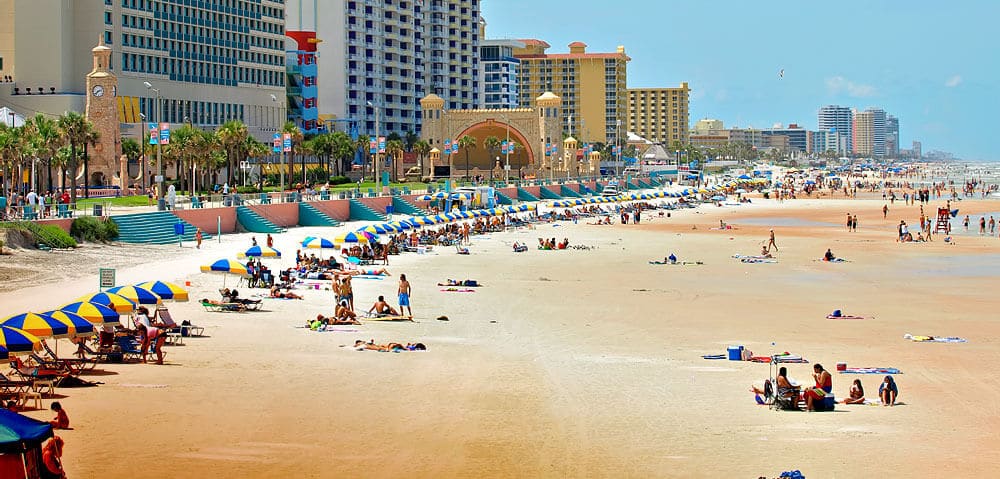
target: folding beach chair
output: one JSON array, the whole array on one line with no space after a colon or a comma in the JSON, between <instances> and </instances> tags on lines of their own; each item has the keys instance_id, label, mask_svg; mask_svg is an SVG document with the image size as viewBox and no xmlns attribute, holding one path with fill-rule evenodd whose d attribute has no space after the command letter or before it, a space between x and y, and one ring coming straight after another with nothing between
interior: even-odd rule
<instances>
[{"instance_id":1,"label":"folding beach chair","mask_svg":"<svg viewBox=\"0 0 1000 479\"><path fill-rule=\"evenodd\" d=\"M56 362L65 364L73 368L79 369L82 372L94 369L98 361L97 359L83 358L62 358L57 355L47 343L44 339L41 343L46 353L51 360Z\"/></svg>"},{"instance_id":2,"label":"folding beach chair","mask_svg":"<svg viewBox=\"0 0 1000 479\"><path fill-rule=\"evenodd\" d=\"M120 349L124 360L132 359L139 360L141 359L142 353L140 344L137 342L133 336L125 335L116 337L116 342Z\"/></svg>"},{"instance_id":3,"label":"folding beach chair","mask_svg":"<svg viewBox=\"0 0 1000 479\"><path fill-rule=\"evenodd\" d=\"M156 309L156 314L161 322L166 326L166 344L177 345L182 345L184 335L182 331L182 327L173 320L170 312L165 307L161 306Z\"/></svg>"}]
</instances>

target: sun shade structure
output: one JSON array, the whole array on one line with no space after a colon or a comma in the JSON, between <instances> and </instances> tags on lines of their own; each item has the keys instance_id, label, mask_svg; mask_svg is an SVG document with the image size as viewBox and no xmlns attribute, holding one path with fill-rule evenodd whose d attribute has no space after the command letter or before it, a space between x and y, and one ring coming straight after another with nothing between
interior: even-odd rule
<instances>
[{"instance_id":1,"label":"sun shade structure","mask_svg":"<svg viewBox=\"0 0 1000 479\"><path fill-rule=\"evenodd\" d=\"M78 298L77 301L95 303L104 305L120 313L130 313L134 310L136 306L134 302L122 296L112 293L104 292L100 292Z\"/></svg>"},{"instance_id":2,"label":"sun shade structure","mask_svg":"<svg viewBox=\"0 0 1000 479\"><path fill-rule=\"evenodd\" d=\"M74 313L84 318L93 324L100 326L106 324L118 324L120 313L109 307L101 304L86 302L74 302L61 307L60 310Z\"/></svg>"},{"instance_id":3,"label":"sun shade structure","mask_svg":"<svg viewBox=\"0 0 1000 479\"><path fill-rule=\"evenodd\" d=\"M314 237L306 237L301 244L303 247L311 249L330 249L335 248L334 242L324 238Z\"/></svg>"},{"instance_id":4,"label":"sun shade structure","mask_svg":"<svg viewBox=\"0 0 1000 479\"><path fill-rule=\"evenodd\" d=\"M0 350L4 351L0 355L5 359L11 355L28 354L40 349L40 339L29 333L19 329L0 325Z\"/></svg>"},{"instance_id":5,"label":"sun shade structure","mask_svg":"<svg viewBox=\"0 0 1000 479\"><path fill-rule=\"evenodd\" d=\"M35 447L43 441L53 436L52 428L50 424L7 410L3 408L0 412L0 453L7 454L19 454L28 449Z\"/></svg>"},{"instance_id":6,"label":"sun shade structure","mask_svg":"<svg viewBox=\"0 0 1000 479\"><path fill-rule=\"evenodd\" d=\"M175 284L161 281L157 281L153 282L146 282L135 285L148 290L158 295L162 300L171 300L179 302L188 301L188 294L187 290Z\"/></svg>"},{"instance_id":7,"label":"sun shade structure","mask_svg":"<svg viewBox=\"0 0 1000 479\"><path fill-rule=\"evenodd\" d=\"M110 288L107 292L116 294L125 298L137 304L148 305L157 305L162 304L161 298L153 292L143 288L135 286L117 286L119 287Z\"/></svg>"},{"instance_id":8,"label":"sun shade structure","mask_svg":"<svg viewBox=\"0 0 1000 479\"><path fill-rule=\"evenodd\" d=\"M41 337L64 338L70 336L70 325L62 322L50 317L46 317L35 313L24 313L12 316L0 321L0 325L10 328L14 328L30 334L36 337Z\"/></svg>"},{"instance_id":9,"label":"sun shade structure","mask_svg":"<svg viewBox=\"0 0 1000 479\"><path fill-rule=\"evenodd\" d=\"M39 313L40 316L53 319L69 326L68 337L86 337L91 336L95 333L93 324L85 318L75 313L57 310Z\"/></svg>"}]
</instances>

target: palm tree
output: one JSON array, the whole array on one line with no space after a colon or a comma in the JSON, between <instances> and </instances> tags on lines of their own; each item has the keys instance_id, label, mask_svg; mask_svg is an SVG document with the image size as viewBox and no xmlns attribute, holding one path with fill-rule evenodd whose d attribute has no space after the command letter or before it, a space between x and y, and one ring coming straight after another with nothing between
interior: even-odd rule
<instances>
[{"instance_id":1,"label":"palm tree","mask_svg":"<svg viewBox=\"0 0 1000 479\"><path fill-rule=\"evenodd\" d=\"M470 162L469 158L470 154L470 150L475 149L477 145L476 138L469 135L465 135L458 140L458 144L459 148L463 149L465 153L466 164L465 173L465 177L467 181L469 178L470 166Z\"/></svg>"},{"instance_id":2,"label":"palm tree","mask_svg":"<svg viewBox=\"0 0 1000 479\"><path fill-rule=\"evenodd\" d=\"M324 133L315 136L303 143L315 156L321 160L327 181L331 175L331 171L329 163L329 159L332 153L333 146L332 134L328 133Z\"/></svg>"},{"instance_id":3,"label":"palm tree","mask_svg":"<svg viewBox=\"0 0 1000 479\"><path fill-rule=\"evenodd\" d=\"M370 155L370 144L371 138L367 135L359 135L355 141L355 145L356 151L360 151L363 159ZM369 162L363 160L362 163L363 166ZM364 170L362 167L362 178L364 175Z\"/></svg>"},{"instance_id":4,"label":"palm tree","mask_svg":"<svg viewBox=\"0 0 1000 479\"><path fill-rule=\"evenodd\" d=\"M357 148L347 133L338 131L333 133L330 140L331 148L330 154L337 159L337 166L336 170L338 175L344 175L350 164L353 160Z\"/></svg>"},{"instance_id":5,"label":"palm tree","mask_svg":"<svg viewBox=\"0 0 1000 479\"><path fill-rule=\"evenodd\" d=\"M70 193L71 203L76 203L76 178L79 165L77 154L77 147L86 144L93 130L93 126L87 119L77 112L68 112L58 118L57 123L63 137L70 147L70 154L66 161L63 171L63 190L66 186L66 168L69 168L69 174L72 179L72 187Z\"/></svg>"},{"instance_id":6,"label":"palm tree","mask_svg":"<svg viewBox=\"0 0 1000 479\"><path fill-rule=\"evenodd\" d=\"M10 181L12 169L15 163L16 149L16 133L14 127L9 127L5 124L0 124L0 174L2 174L4 180L3 191L7 191L13 186Z\"/></svg>"},{"instance_id":7,"label":"palm tree","mask_svg":"<svg viewBox=\"0 0 1000 479\"><path fill-rule=\"evenodd\" d=\"M291 121L286 121L282 127L281 132L283 134L291 134L291 150L287 155L287 176L290 184L293 177L295 158L298 151L298 148L303 140L303 133L295 123ZM303 170L305 169L303 163Z\"/></svg>"},{"instance_id":8,"label":"palm tree","mask_svg":"<svg viewBox=\"0 0 1000 479\"><path fill-rule=\"evenodd\" d=\"M216 133L221 147L226 154L227 162L227 183L233 182L237 162L245 151L244 147L249 134L247 126L238 120L230 120L222 124L218 129Z\"/></svg>"},{"instance_id":9,"label":"palm tree","mask_svg":"<svg viewBox=\"0 0 1000 479\"><path fill-rule=\"evenodd\" d=\"M416 145L420 140L419 136L412 131L411 130L407 130L404 135L404 139L405 147L407 152L413 152Z\"/></svg>"},{"instance_id":10,"label":"palm tree","mask_svg":"<svg viewBox=\"0 0 1000 479\"><path fill-rule=\"evenodd\" d=\"M137 161L142 154L142 148L138 141L132 138L127 138L123 137L121 140L122 152L125 155L129 162ZM123 187L128 186L128 178L123 179ZM141 170L141 164L140 166L140 172Z\"/></svg>"},{"instance_id":11,"label":"palm tree","mask_svg":"<svg viewBox=\"0 0 1000 479\"><path fill-rule=\"evenodd\" d=\"M493 160L500 149L502 145L502 140L495 136L488 136L484 141L484 145L490 153L490 169L489 167L490 174L490 180L492 183L494 169Z\"/></svg>"},{"instance_id":12,"label":"palm tree","mask_svg":"<svg viewBox=\"0 0 1000 479\"><path fill-rule=\"evenodd\" d=\"M428 142L424 140L418 140L414 145L413 150L418 156L420 162L421 176L421 180L425 176L424 171L424 161L425 157L429 154L432 148Z\"/></svg>"},{"instance_id":13,"label":"palm tree","mask_svg":"<svg viewBox=\"0 0 1000 479\"><path fill-rule=\"evenodd\" d=\"M402 160L402 156L405 150L405 146L403 141L399 139L395 139L387 141L386 150L386 156L391 159L390 162L391 168L390 173L391 181L398 181L398 165Z\"/></svg>"},{"instance_id":14,"label":"palm tree","mask_svg":"<svg viewBox=\"0 0 1000 479\"><path fill-rule=\"evenodd\" d=\"M46 164L46 191L52 191L52 171L51 166L53 157L64 141L56 121L41 114L37 114L34 118L30 120L33 125L36 137L36 150L41 160Z\"/></svg>"},{"instance_id":15,"label":"palm tree","mask_svg":"<svg viewBox=\"0 0 1000 479\"><path fill-rule=\"evenodd\" d=\"M242 150L247 157L256 159L256 160L259 165L261 159L273 153L272 146L261 142L250 135L244 142ZM263 190L263 170L258 168L259 173L258 174L259 187Z\"/></svg>"}]
</instances>

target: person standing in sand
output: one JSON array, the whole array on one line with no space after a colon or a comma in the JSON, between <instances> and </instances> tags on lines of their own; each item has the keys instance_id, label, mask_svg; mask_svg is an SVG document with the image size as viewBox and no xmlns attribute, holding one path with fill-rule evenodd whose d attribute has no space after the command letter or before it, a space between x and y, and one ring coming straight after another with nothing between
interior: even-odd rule
<instances>
[{"instance_id":1,"label":"person standing in sand","mask_svg":"<svg viewBox=\"0 0 1000 479\"><path fill-rule=\"evenodd\" d=\"M400 306L400 312L408 311L410 317L412 318L413 315L410 303L410 298L411 288L410 284L406 278L405 274L401 274L400 277L398 292L398 298Z\"/></svg>"},{"instance_id":2,"label":"person standing in sand","mask_svg":"<svg viewBox=\"0 0 1000 479\"><path fill-rule=\"evenodd\" d=\"M202 245L203 237L202 231L199 227L198 229L197 227L195 236L196 244L196 248L200 250L201 243Z\"/></svg>"},{"instance_id":3,"label":"person standing in sand","mask_svg":"<svg viewBox=\"0 0 1000 479\"><path fill-rule=\"evenodd\" d=\"M886 219L887 217L888 209L888 205L884 205L882 209L883 213L883 219Z\"/></svg>"},{"instance_id":4,"label":"person standing in sand","mask_svg":"<svg viewBox=\"0 0 1000 479\"><path fill-rule=\"evenodd\" d=\"M852 230L853 222L851 213L847 213L847 229L849 233Z\"/></svg>"},{"instance_id":5,"label":"person standing in sand","mask_svg":"<svg viewBox=\"0 0 1000 479\"><path fill-rule=\"evenodd\" d=\"M774 251L778 251L778 248L775 241L775 236L774 231L772 228L770 231L769 241L766 247L769 251L773 246Z\"/></svg>"},{"instance_id":6,"label":"person standing in sand","mask_svg":"<svg viewBox=\"0 0 1000 479\"><path fill-rule=\"evenodd\" d=\"M854 216L853 214L852 225L852 231L855 232L857 231L858 223L858 218L856 214Z\"/></svg>"}]
</instances>

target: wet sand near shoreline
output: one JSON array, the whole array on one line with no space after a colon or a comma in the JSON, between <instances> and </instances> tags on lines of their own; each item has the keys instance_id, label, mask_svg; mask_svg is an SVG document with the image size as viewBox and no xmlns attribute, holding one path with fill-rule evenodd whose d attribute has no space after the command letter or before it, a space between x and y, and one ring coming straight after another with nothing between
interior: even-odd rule
<instances>
[{"instance_id":1,"label":"wet sand near shoreline","mask_svg":"<svg viewBox=\"0 0 1000 479\"><path fill-rule=\"evenodd\" d=\"M1000 390L988 367L999 360L996 287L1000 239L956 235L955 243L899 244L893 241L899 218L915 225L920 208L895 204L883 221L880 200L835 199L778 202L755 199L753 205L674 211L669 218L649 217L640 225L550 224L473 239L472 256L455 255L454 248L439 248L437 254L392 256L389 279L354 281L357 309L367 309L378 293L393 299L399 272L412 281L415 323L371 323L343 328L357 331L316 333L296 328L333 304L329 290L307 290L303 301L265 300L266 313L206 313L195 301L170 305L174 317L207 327L207 338L187 338L184 346L166 347L168 365L108 365L100 387L58 390L76 429L59 433L66 439L65 464L72 477L302 476L307 477L646 477L775 476L783 470L800 469L808 477L852 477L880 470L890 477L972 476L1000 465L994 432L1000 420L993 398ZM767 364L702 360L701 354L720 353L737 343L763 355L787 350L832 369L838 361L853 367L898 367L902 406L841 406L833 413L776 412L755 404L748 388L769 376ZM216 297L223 278L197 273L197 266L247 247L250 235L233 235L195 250L189 244L150 263L119 269L119 283L151 279L192 281L191 298ZM78 264L79 277L1 293L0 303L10 315L36 305L52 308L95 288L97 263L89 273ZM767 217L809 222L802 226L776 226L778 264L743 264L730 256L758 253L767 236ZM426 343L429 351L401 353L358 352L349 347L356 339ZM510 252L514 240L534 245L539 237L568 238L593 250ZM882 376L834 375L834 393L842 399L855 376L873 399ZM301 237L330 230L298 228L276 237L277 247L291 257ZM436 283L447 278L477 280L486 285L473 293L441 292ZM904 333L966 337L968 344L922 344L903 340ZM704 265L664 266L647 264L673 252L683 261L702 261ZM962 214L993 211L994 201L962 201ZM859 214L859 232L811 223L840 224L848 212ZM834 309L874 318L856 321L829 321L823 317ZM790 376L808 384L811 364L791 364ZM827 247L851 262L835 264L818 261ZM738 229L716 231L720 218ZM47 420L50 410L26 413Z\"/></svg>"}]
</instances>

